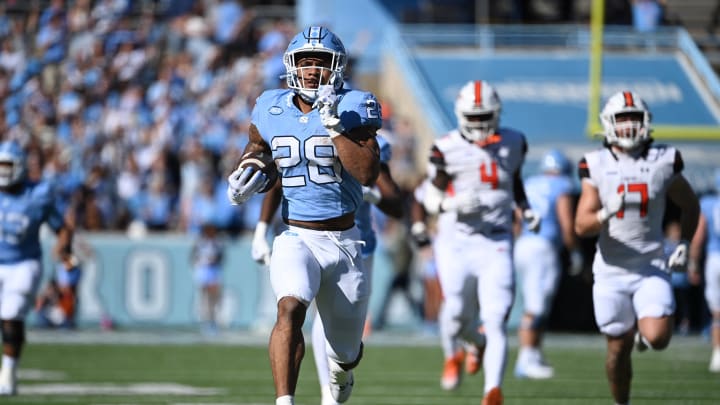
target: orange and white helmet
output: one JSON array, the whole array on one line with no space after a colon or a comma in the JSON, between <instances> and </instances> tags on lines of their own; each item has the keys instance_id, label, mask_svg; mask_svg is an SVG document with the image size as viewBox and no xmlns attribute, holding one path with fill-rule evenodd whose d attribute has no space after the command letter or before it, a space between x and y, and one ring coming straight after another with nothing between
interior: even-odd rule
<instances>
[{"instance_id":1,"label":"orange and white helmet","mask_svg":"<svg viewBox=\"0 0 720 405\"><path fill-rule=\"evenodd\" d=\"M609 144L616 145L626 150L631 150L645 144L651 140L650 133L651 114L646 104L637 93L629 91L622 91L615 94L609 98L600 114L600 119L604 129L605 140ZM626 119L617 120L622 117Z\"/></svg>"},{"instance_id":2,"label":"orange and white helmet","mask_svg":"<svg viewBox=\"0 0 720 405\"><path fill-rule=\"evenodd\" d=\"M475 80L467 83L462 87L455 102L455 111L458 122L458 126L460 131L464 137L471 141L481 141L494 134L498 127L499 119L501 108L501 102L494 88L487 82L483 80Z\"/></svg>"}]
</instances>

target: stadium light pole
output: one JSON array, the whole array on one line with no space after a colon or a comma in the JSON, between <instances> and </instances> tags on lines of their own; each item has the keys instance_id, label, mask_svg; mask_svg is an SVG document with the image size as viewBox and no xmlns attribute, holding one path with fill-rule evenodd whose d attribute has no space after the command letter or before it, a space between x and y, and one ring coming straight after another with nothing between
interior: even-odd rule
<instances>
[{"instance_id":1,"label":"stadium light pole","mask_svg":"<svg viewBox=\"0 0 720 405\"><path fill-rule=\"evenodd\" d=\"M605 0L592 0L590 28L590 57L588 107L586 130L590 138L602 133L602 128L599 121L600 104L602 85L603 43ZM653 138L658 139L691 141L720 141L720 128L716 125L653 125Z\"/></svg>"},{"instance_id":2,"label":"stadium light pole","mask_svg":"<svg viewBox=\"0 0 720 405\"><path fill-rule=\"evenodd\" d=\"M589 136L593 137L601 131L598 119L600 108L601 87L602 79L602 58L604 19L604 0L592 0L590 31L589 87L588 100L588 111L586 127Z\"/></svg>"}]
</instances>

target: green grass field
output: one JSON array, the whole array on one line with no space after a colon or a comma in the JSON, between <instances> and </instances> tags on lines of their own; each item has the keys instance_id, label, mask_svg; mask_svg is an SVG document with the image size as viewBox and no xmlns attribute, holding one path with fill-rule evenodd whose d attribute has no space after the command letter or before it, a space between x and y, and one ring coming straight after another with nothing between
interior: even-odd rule
<instances>
[{"instance_id":1,"label":"green grass field","mask_svg":"<svg viewBox=\"0 0 720 405\"><path fill-rule=\"evenodd\" d=\"M21 366L19 397L0 398L0 404L123 404L163 404L244 405L275 404L272 380L263 339L254 344L232 344L232 337L217 343L192 342L186 343L170 342L119 344L73 343L73 336L65 333L61 343L50 343L54 337L34 343L31 335ZM388 344L371 337L366 346L365 358L356 372L356 387L349 404L356 405L442 405L479 404L482 394L482 375L467 377L455 392L443 392L439 386L441 352L431 339L423 345L406 345ZM548 339L546 355L556 369L556 378L544 381L518 380L511 376L516 350L512 340L504 389L507 404L612 404L604 374L604 342L600 336L551 335ZM668 351L633 353L635 373L632 404L720 404L720 376L706 372L710 349L708 343L696 337L675 338ZM319 404L319 392L311 351L308 347L296 396L297 404Z\"/></svg>"}]
</instances>

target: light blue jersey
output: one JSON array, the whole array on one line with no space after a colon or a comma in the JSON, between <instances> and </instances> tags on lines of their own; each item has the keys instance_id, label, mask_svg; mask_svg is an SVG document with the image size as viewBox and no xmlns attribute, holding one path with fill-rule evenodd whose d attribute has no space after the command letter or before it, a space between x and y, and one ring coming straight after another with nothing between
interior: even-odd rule
<instances>
[{"instance_id":1,"label":"light blue jersey","mask_svg":"<svg viewBox=\"0 0 720 405\"><path fill-rule=\"evenodd\" d=\"M355 216L355 222L361 232L361 238L365 243L362 249L363 257L372 254L376 248L377 244L377 239L375 231L372 225L372 220L371 211L372 205L364 200L358 209ZM388 164L392 155L391 145L383 136L377 135L376 137L380 151L380 160L381 164Z\"/></svg>"},{"instance_id":2,"label":"light blue jersey","mask_svg":"<svg viewBox=\"0 0 720 405\"><path fill-rule=\"evenodd\" d=\"M316 108L304 115L293 103L294 91L283 89L265 91L258 99L252 114L252 123L256 126L263 138L271 147L273 156L279 168L283 192L282 215L285 220L318 221L339 217L357 210L363 202L361 184L343 169L333 143L322 124ZM363 126L381 128L380 106L373 94L355 90L340 89L336 92L339 98L337 112L346 131Z\"/></svg>"},{"instance_id":3,"label":"light blue jersey","mask_svg":"<svg viewBox=\"0 0 720 405\"><path fill-rule=\"evenodd\" d=\"M543 174L530 177L524 183L526 193L530 206L542 217L540 228L538 235L552 242L554 245L559 246L562 242L562 237L557 216L556 205L557 200L561 195L573 193L573 184L571 179L566 176L562 176ZM523 223L523 235L532 234Z\"/></svg>"},{"instance_id":4,"label":"light blue jersey","mask_svg":"<svg viewBox=\"0 0 720 405\"><path fill-rule=\"evenodd\" d=\"M700 202L702 213L707 222L707 229L706 248L708 256L710 253L720 254L720 194L704 196Z\"/></svg>"},{"instance_id":5,"label":"light blue jersey","mask_svg":"<svg viewBox=\"0 0 720 405\"><path fill-rule=\"evenodd\" d=\"M39 229L42 223L46 222L56 232L64 225L63 215L57 209L50 184L46 182L26 183L18 194L9 193L4 191L0 191L0 264L10 264L29 259L40 259L42 254L39 236Z\"/></svg>"}]
</instances>

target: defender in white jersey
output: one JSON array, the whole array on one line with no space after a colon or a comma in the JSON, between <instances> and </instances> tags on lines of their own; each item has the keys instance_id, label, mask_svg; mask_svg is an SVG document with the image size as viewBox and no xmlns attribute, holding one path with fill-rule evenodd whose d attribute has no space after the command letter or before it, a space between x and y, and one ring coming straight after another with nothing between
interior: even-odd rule
<instances>
[{"instance_id":1,"label":"defender in white jersey","mask_svg":"<svg viewBox=\"0 0 720 405\"><path fill-rule=\"evenodd\" d=\"M445 361L441 378L441 387L445 390L452 390L457 388L461 382L463 371L469 375L474 375L479 371L484 349L484 341L482 336L478 336L479 321L478 317L477 288L476 279L473 277L465 283L462 290L462 313L459 318L464 320L464 328L458 334L453 327L443 326L443 319L440 319L440 335ZM414 199L418 202L414 213L415 218L411 228L411 234L418 247L432 243L432 251L436 272L434 276L436 280L440 303L443 299L442 288L440 284L440 274L452 274L457 260L456 247L454 240L456 215L455 211L440 212L435 217L435 228L431 240L426 223L429 219L425 207L420 202L424 201L427 188L432 187L429 179L425 179L414 191ZM441 314L442 305L439 305L439 314ZM435 167L430 166L431 174ZM447 324L449 319L444 319Z\"/></svg>"},{"instance_id":2,"label":"defender in white jersey","mask_svg":"<svg viewBox=\"0 0 720 405\"><path fill-rule=\"evenodd\" d=\"M324 27L314 26L302 31L291 40L284 55L288 89L269 90L260 95L253 110L246 153L253 151L271 153L279 169L279 181L282 188L282 217L290 228L275 238L270 259L270 278L277 300L277 319L270 337L269 352L276 393L276 405L294 404L294 395L305 347L302 329L308 306L314 299L325 329L329 367L329 382L332 397L341 404L348 400L354 384L353 368L357 367L362 355L362 335L370 291L369 276L362 263L360 230L355 226L355 214L363 200L362 186L373 186L379 174L379 151L375 136L382 123L379 103L372 93L343 89L343 77L348 57L340 39ZM257 192L268 189L268 177L251 165L243 165L229 176L228 197L233 204L241 204Z\"/></svg>"},{"instance_id":3,"label":"defender in white jersey","mask_svg":"<svg viewBox=\"0 0 720 405\"><path fill-rule=\"evenodd\" d=\"M699 208L697 197L682 174L683 162L679 151L669 146L651 144L650 129L650 113L646 105L635 92L625 91L614 95L608 100L599 117L604 127L605 147L586 154L579 163L579 175L583 184L575 218L575 230L579 236L598 235L597 249L593 263L593 299L596 322L607 341L606 370L612 396L617 404L629 403L632 373L631 355L634 339L639 351L651 348L661 350L669 345L673 329L673 315L675 307L669 273L671 269L686 267L688 257L688 241L692 238L698 222ZM681 209L681 242L668 258L664 254L662 224L667 197Z\"/></svg>"},{"instance_id":4,"label":"defender in white jersey","mask_svg":"<svg viewBox=\"0 0 720 405\"><path fill-rule=\"evenodd\" d=\"M553 368L547 364L541 351L542 340L544 328L561 274L561 262L560 255L564 246L570 253L571 259L575 268L581 266L582 256L576 248L576 240L573 228L574 208L574 186L569 175L571 168L570 162L560 150L552 149L545 154L541 161L541 172L525 180L525 187L530 204L542 217L540 232L534 233L524 227L515 242L514 253L514 263L517 274L521 281L521 290L523 306L523 314L518 330L519 350L514 372L517 378L545 379L550 378L555 374Z\"/></svg>"},{"instance_id":5,"label":"defender in white jersey","mask_svg":"<svg viewBox=\"0 0 720 405\"><path fill-rule=\"evenodd\" d=\"M486 350L483 359L485 395L483 405L502 404L501 388L507 353L506 321L512 305L514 293L514 278L512 262L512 226L515 206L521 209L530 229L537 230L541 218L529 207L521 176L521 170L527 149L525 137L521 132L508 128L499 128L500 100L492 86L486 82L478 80L469 82L462 87L454 105L459 127L434 142L429 162L434 168L430 185L425 191L424 206L430 214L454 210L456 214L454 232L455 260L445 268L439 268L439 275L444 297L440 318L441 333L451 337L461 337ZM474 283L484 335L478 333L476 316L467 317L466 305L471 304L464 298L463 291ZM446 362L456 353L457 348L443 347ZM446 339L453 343L457 339Z\"/></svg>"},{"instance_id":6,"label":"defender in white jersey","mask_svg":"<svg viewBox=\"0 0 720 405\"><path fill-rule=\"evenodd\" d=\"M705 298L712 315L711 333L712 353L709 368L709 372L720 373L720 193L720 167L715 172L715 193L702 197L700 201L701 209L701 215L695 235L692 240L690 252L690 264L688 270L690 279L699 282L698 265L703 249L705 250Z\"/></svg>"}]
</instances>

